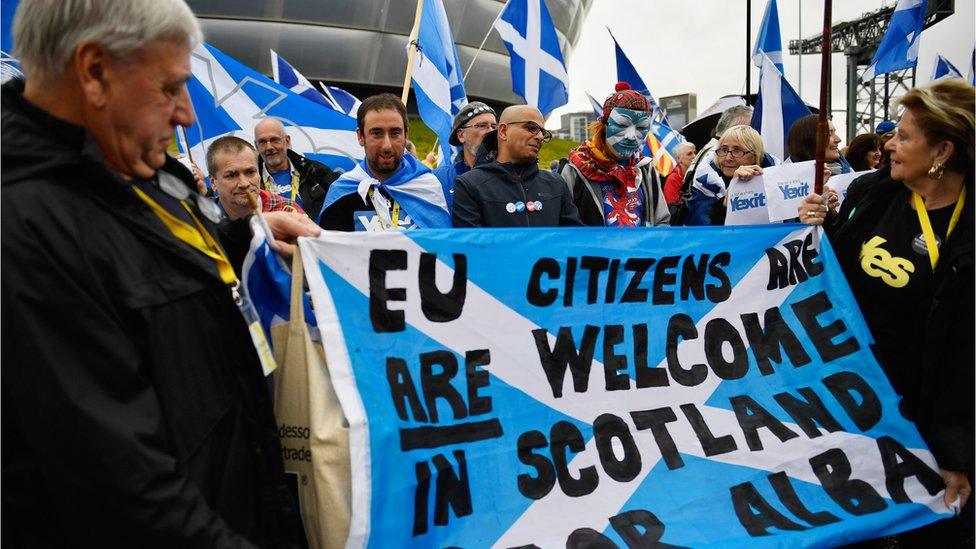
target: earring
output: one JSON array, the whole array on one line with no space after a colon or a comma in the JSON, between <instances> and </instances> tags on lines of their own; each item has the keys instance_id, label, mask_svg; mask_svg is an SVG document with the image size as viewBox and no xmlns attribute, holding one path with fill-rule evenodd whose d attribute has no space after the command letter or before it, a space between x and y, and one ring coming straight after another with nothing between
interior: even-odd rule
<instances>
[{"instance_id":1,"label":"earring","mask_svg":"<svg viewBox=\"0 0 976 549\"><path fill-rule=\"evenodd\" d=\"M941 180L943 177L945 166L944 162L940 162L936 161L930 168L927 173L928 177L935 180Z\"/></svg>"}]
</instances>

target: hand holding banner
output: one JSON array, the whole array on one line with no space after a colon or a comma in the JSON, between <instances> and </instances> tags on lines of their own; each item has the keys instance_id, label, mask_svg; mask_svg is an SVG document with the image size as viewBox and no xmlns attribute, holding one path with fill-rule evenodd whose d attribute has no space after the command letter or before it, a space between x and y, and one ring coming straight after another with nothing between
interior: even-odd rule
<instances>
[{"instance_id":1,"label":"hand holding banner","mask_svg":"<svg viewBox=\"0 0 976 549\"><path fill-rule=\"evenodd\" d=\"M299 241L334 384L349 424L353 495L349 547L462 547L566 546L568 540L628 548L662 543L685 546L830 546L912 529L947 516L937 464L913 425L899 413L897 397L870 351L871 337L830 247L817 227L776 224L756 227L615 231L594 228L564 229L429 230L371 234L333 233Z\"/></svg>"}]
</instances>

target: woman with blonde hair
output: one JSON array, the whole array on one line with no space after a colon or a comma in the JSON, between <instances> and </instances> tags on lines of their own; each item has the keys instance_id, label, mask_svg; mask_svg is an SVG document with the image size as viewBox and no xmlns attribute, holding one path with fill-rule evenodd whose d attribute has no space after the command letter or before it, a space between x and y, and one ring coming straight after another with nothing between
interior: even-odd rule
<instances>
[{"instance_id":1,"label":"woman with blonde hair","mask_svg":"<svg viewBox=\"0 0 976 549\"><path fill-rule=\"evenodd\" d=\"M729 128L723 133L715 150L715 157L702 175L698 175L692 184L691 195L687 203L689 213L685 225L723 225L725 216L724 199L728 185L734 177L745 182L763 172L762 168L775 165L774 158L764 152L762 140L758 132L748 125L737 125Z\"/></svg>"},{"instance_id":2,"label":"woman with blonde hair","mask_svg":"<svg viewBox=\"0 0 976 549\"><path fill-rule=\"evenodd\" d=\"M802 222L825 225L837 256L874 339L876 356L902 401L897 404L902 414L914 422L933 453L945 482L944 502L962 513L961 520L946 521L910 534L932 546L972 545L973 527L972 485L973 481L974 444L974 298L974 102L976 90L962 79L946 79L908 91L899 101L905 109L895 136L884 145L890 155L890 165L854 180L839 212L829 211L820 195L810 195L797 211Z\"/></svg>"}]
</instances>

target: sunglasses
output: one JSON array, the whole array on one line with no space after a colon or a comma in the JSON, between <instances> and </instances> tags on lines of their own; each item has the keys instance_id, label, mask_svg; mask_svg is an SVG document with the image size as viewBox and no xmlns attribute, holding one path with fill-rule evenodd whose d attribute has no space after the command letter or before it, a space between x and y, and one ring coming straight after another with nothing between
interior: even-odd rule
<instances>
[{"instance_id":1,"label":"sunglasses","mask_svg":"<svg viewBox=\"0 0 976 549\"><path fill-rule=\"evenodd\" d=\"M533 121L516 121L512 122L508 122L505 124L516 124L520 125L533 136L542 131L543 143L548 142L553 138L553 134L548 130Z\"/></svg>"}]
</instances>

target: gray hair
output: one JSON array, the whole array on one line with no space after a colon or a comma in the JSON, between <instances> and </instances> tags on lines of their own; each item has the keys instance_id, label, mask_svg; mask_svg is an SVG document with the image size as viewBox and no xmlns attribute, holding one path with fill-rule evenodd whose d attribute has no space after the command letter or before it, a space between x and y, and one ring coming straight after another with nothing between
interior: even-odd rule
<instances>
[{"instance_id":1,"label":"gray hair","mask_svg":"<svg viewBox=\"0 0 976 549\"><path fill-rule=\"evenodd\" d=\"M202 42L203 38L198 21L184 0L22 0L17 9L13 25L13 37L15 52L27 77L46 82L61 75L80 43L88 41L102 45L117 59L129 58L143 48L160 39L186 40L192 48Z\"/></svg>"},{"instance_id":2,"label":"gray hair","mask_svg":"<svg viewBox=\"0 0 976 549\"><path fill-rule=\"evenodd\" d=\"M680 156L684 154L687 149L692 149L696 148L695 144L691 142L685 141L675 145L674 150L676 156Z\"/></svg>"},{"instance_id":3,"label":"gray hair","mask_svg":"<svg viewBox=\"0 0 976 549\"><path fill-rule=\"evenodd\" d=\"M746 105L736 105L724 111L716 125L712 136L718 138L729 128L738 125L749 125L753 112L753 107Z\"/></svg>"}]
</instances>

